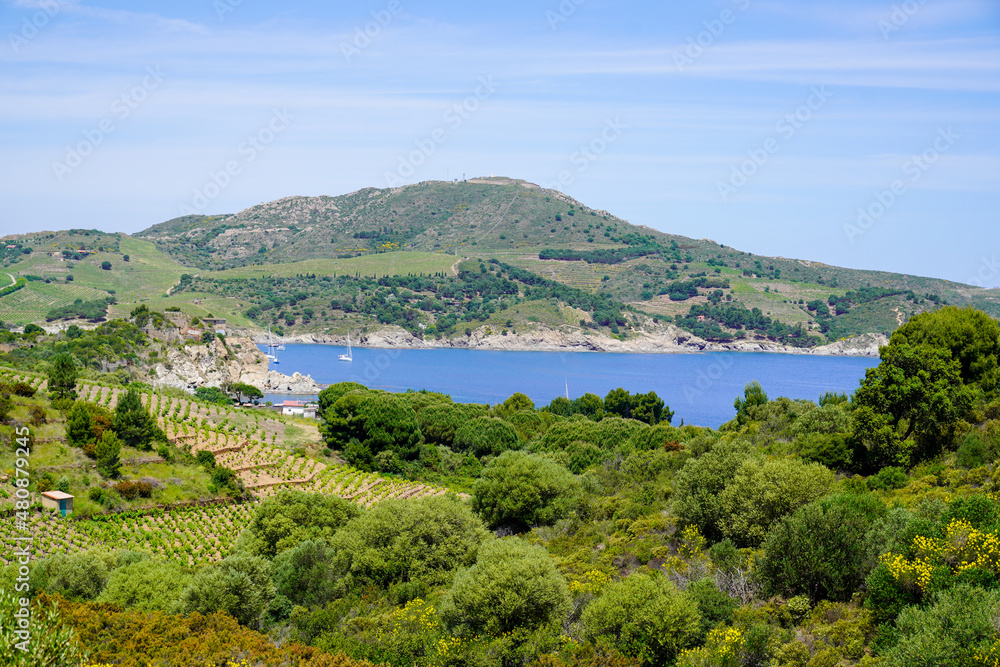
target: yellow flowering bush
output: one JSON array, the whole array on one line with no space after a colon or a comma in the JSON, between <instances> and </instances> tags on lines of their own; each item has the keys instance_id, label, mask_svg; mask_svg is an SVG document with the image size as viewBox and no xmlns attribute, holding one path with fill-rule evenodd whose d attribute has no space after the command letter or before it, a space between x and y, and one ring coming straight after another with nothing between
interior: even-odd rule
<instances>
[{"instance_id":1,"label":"yellow flowering bush","mask_svg":"<svg viewBox=\"0 0 1000 667\"><path fill-rule=\"evenodd\" d=\"M698 580L711 572L711 560L705 552L706 540L697 526L689 525L682 530L676 541L677 554L665 558L662 569L690 582Z\"/></svg>"},{"instance_id":2,"label":"yellow flowering bush","mask_svg":"<svg viewBox=\"0 0 1000 667\"><path fill-rule=\"evenodd\" d=\"M985 667L1000 667L1000 638L985 650L979 650L975 652L976 663Z\"/></svg>"},{"instance_id":3,"label":"yellow flowering bush","mask_svg":"<svg viewBox=\"0 0 1000 667\"><path fill-rule=\"evenodd\" d=\"M611 575L599 570L590 570L585 574L586 581L572 581L568 584L570 592L577 596L577 594L590 593L596 595L610 583L612 579Z\"/></svg>"},{"instance_id":4,"label":"yellow flowering bush","mask_svg":"<svg viewBox=\"0 0 1000 667\"><path fill-rule=\"evenodd\" d=\"M903 585L917 585L922 592L927 592L933 568L940 565L948 566L955 575L971 568L978 568L1000 576L1000 538L996 534L980 531L963 519L954 519L945 527L945 538L935 538L917 535L911 545L916 558L909 560L898 554L886 553L881 559L888 567L894 578Z\"/></svg>"},{"instance_id":5,"label":"yellow flowering bush","mask_svg":"<svg viewBox=\"0 0 1000 667\"><path fill-rule=\"evenodd\" d=\"M745 642L744 634L740 629L733 627L718 627L710 631L703 646L682 651L677 662L677 667L735 667L741 664L741 657Z\"/></svg>"}]
</instances>

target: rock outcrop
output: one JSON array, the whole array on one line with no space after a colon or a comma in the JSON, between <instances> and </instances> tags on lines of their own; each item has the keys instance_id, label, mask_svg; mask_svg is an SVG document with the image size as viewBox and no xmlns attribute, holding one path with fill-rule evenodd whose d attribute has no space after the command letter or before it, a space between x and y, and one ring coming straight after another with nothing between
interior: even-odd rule
<instances>
[{"instance_id":1,"label":"rock outcrop","mask_svg":"<svg viewBox=\"0 0 1000 667\"><path fill-rule=\"evenodd\" d=\"M818 347L812 350L812 354L825 355L878 357L880 347L888 344L889 337L884 334L868 333L836 341L830 344Z\"/></svg>"},{"instance_id":2,"label":"rock outcrop","mask_svg":"<svg viewBox=\"0 0 1000 667\"><path fill-rule=\"evenodd\" d=\"M221 386L226 383L241 382L255 386L265 392L314 394L319 392L323 387L309 376L296 373L290 376L269 369L268 359L256 346L251 338L235 336L227 338L226 345L217 338L208 344L187 344L180 347L168 346L166 359L155 366L155 386L167 386L190 390L203 386Z\"/></svg>"}]
</instances>

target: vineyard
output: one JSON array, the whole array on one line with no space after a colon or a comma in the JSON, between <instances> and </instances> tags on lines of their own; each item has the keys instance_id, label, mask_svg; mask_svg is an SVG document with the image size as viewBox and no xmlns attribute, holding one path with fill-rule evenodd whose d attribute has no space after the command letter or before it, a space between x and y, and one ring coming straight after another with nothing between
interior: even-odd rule
<instances>
[{"instance_id":1,"label":"vineyard","mask_svg":"<svg viewBox=\"0 0 1000 667\"><path fill-rule=\"evenodd\" d=\"M31 515L26 532L34 537L31 546L33 560L51 555L97 548L140 551L180 561L188 565L219 561L227 555L240 533L252 519L256 503L243 503L143 512L133 511L112 515L100 515L84 520L67 520L48 512L38 512ZM13 557L17 537L25 533L13 531L14 521L0 522L0 542L3 546L2 562L7 565Z\"/></svg>"},{"instance_id":2,"label":"vineyard","mask_svg":"<svg viewBox=\"0 0 1000 667\"><path fill-rule=\"evenodd\" d=\"M316 422L262 410L239 409L185 398L179 391L146 391L141 394L143 403L167 435L168 442L179 450L194 455L201 451L213 452L217 465L233 470L253 498L264 499L284 489L335 495L366 507L387 499L405 499L444 494L446 489L365 472L343 465L336 457L311 455L310 451L326 454ZM67 519L48 512L32 513L28 530L34 537L32 558L93 548L142 550L192 564L222 560L253 515L257 502L233 503L225 502L207 507L177 507L133 509L125 512ZM85 379L77 383L78 398L113 410L126 389ZM26 383L40 392L46 391L46 377L39 374L0 369L0 383ZM65 448L58 426L50 423L49 438L36 442L35 461L47 461L46 448ZM4 557L10 559L15 541L14 521L0 521L0 536ZM139 458L139 464L166 464L164 459L152 452ZM62 467L91 468L89 462Z\"/></svg>"}]
</instances>

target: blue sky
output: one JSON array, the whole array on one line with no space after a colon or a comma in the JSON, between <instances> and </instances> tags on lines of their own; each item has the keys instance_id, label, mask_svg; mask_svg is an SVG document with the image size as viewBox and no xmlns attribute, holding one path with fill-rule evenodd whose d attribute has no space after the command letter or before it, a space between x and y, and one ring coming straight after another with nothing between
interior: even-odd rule
<instances>
[{"instance_id":1,"label":"blue sky","mask_svg":"<svg viewBox=\"0 0 1000 667\"><path fill-rule=\"evenodd\" d=\"M1000 4L992 0L800 1L727 0L681 3L582 0L488 3L383 0L343 3L243 0L178 0L170 3L87 0L0 0L0 233L75 227L134 232L189 211L223 214L289 195L336 195L371 186L494 174L513 176L560 189L592 207L606 209L632 222L760 253L1000 286Z\"/></svg>"}]
</instances>

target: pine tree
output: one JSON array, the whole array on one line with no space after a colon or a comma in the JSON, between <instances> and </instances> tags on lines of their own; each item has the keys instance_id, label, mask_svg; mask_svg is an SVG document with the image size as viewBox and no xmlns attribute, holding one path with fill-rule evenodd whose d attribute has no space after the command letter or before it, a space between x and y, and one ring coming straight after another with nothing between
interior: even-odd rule
<instances>
[{"instance_id":1,"label":"pine tree","mask_svg":"<svg viewBox=\"0 0 1000 667\"><path fill-rule=\"evenodd\" d=\"M115 478L119 477L121 464L120 457L122 443L113 431L105 431L102 436L96 447L97 470L104 478Z\"/></svg>"},{"instance_id":2,"label":"pine tree","mask_svg":"<svg viewBox=\"0 0 1000 667\"><path fill-rule=\"evenodd\" d=\"M93 421L90 412L82 402L78 402L74 404L68 418L66 428L66 437L69 444L74 447L81 447L93 437L92 428Z\"/></svg>"},{"instance_id":3,"label":"pine tree","mask_svg":"<svg viewBox=\"0 0 1000 667\"><path fill-rule=\"evenodd\" d=\"M53 399L76 398L76 387L78 372L75 358L68 353L61 353L51 357L48 378L48 387Z\"/></svg>"},{"instance_id":4,"label":"pine tree","mask_svg":"<svg viewBox=\"0 0 1000 667\"><path fill-rule=\"evenodd\" d=\"M121 398L115 408L112 428L123 443L129 446L145 449L149 449L156 430L155 422L149 412L142 404L139 392L134 388L129 388Z\"/></svg>"}]
</instances>

